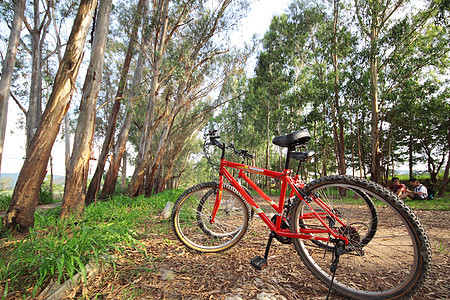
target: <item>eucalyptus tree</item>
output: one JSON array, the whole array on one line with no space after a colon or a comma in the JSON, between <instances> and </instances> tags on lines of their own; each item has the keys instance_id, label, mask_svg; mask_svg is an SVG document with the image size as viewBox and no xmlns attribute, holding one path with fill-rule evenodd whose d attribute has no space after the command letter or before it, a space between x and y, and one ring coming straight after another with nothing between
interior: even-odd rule
<instances>
[{"instance_id":1,"label":"eucalyptus tree","mask_svg":"<svg viewBox=\"0 0 450 300\"><path fill-rule=\"evenodd\" d=\"M27 13L24 17L24 23L27 30L22 32L18 50L13 79L11 85L10 95L23 113L24 117L19 116L17 125L26 129L26 144L30 141L39 122L40 117L42 113L42 105L44 105L50 94L50 87L54 79L61 56L59 55L57 61L54 57L54 53L59 53L64 46L61 40L68 36L68 34L57 32L53 35L50 31L50 25L53 20L54 27L59 26L59 30L71 26L66 24L69 16L72 23L74 16L71 12L76 9L71 1L62 3L51 1L30 1ZM14 1L5 1L0 4L3 9L8 8ZM3 13L6 22L8 18L8 11Z\"/></svg>"},{"instance_id":2,"label":"eucalyptus tree","mask_svg":"<svg viewBox=\"0 0 450 300\"><path fill-rule=\"evenodd\" d=\"M270 140L273 134L281 134L301 128L308 127L314 132L315 145L322 150L317 152L317 160L321 161L321 173L326 174L328 168L335 164L333 160L337 162L339 173L346 173L345 154L345 127L348 123L350 109L346 94L349 88L344 88L349 80L351 61L351 55L355 50L355 38L344 24L346 20L340 16L340 5L338 1L331 2L331 6L295 1L284 15L274 17L269 30L263 39L263 50L259 55L254 77L249 81L248 110L254 113L255 118L260 125L259 130L264 127L266 139L266 166L268 165ZM329 140L330 135L335 138Z\"/></svg>"},{"instance_id":3,"label":"eucalyptus tree","mask_svg":"<svg viewBox=\"0 0 450 300\"><path fill-rule=\"evenodd\" d=\"M55 47L55 51L57 56L57 60L58 64L62 60L63 40L62 32L65 25L66 20L73 17L74 12L76 3L72 0L73 1L65 1L62 3L57 3L53 0L53 5L51 5L51 17L53 24L54 39ZM64 132L65 154L65 165L67 171L69 164L71 147L70 130L70 113L69 111L65 114L64 121Z\"/></svg>"},{"instance_id":4,"label":"eucalyptus tree","mask_svg":"<svg viewBox=\"0 0 450 300\"><path fill-rule=\"evenodd\" d=\"M389 111L390 123L395 130L399 146L396 151L406 153L409 159L410 176L413 176L413 168L415 164L421 163L426 165L431 178L431 182L435 185L437 184L437 176L444 165L448 155L450 145L448 143L448 117L450 113L450 104L448 101L449 92L448 83L438 80L433 76L429 76L427 80L424 80L425 76L420 76L420 82L411 80L405 82L401 87L403 93L399 93L395 106Z\"/></svg>"},{"instance_id":5,"label":"eucalyptus tree","mask_svg":"<svg viewBox=\"0 0 450 300\"><path fill-rule=\"evenodd\" d=\"M448 143L448 118L450 114L450 104L448 101L450 93L448 86L446 91L439 93L436 86L429 84L427 86L427 94L429 95L417 110L420 128L424 130L419 131L420 135L415 137L420 141L421 153L423 154L423 158L422 162L427 165L427 169L430 175L432 184L437 185L437 177L445 163L449 152L450 146ZM424 118L424 116L434 116L431 118Z\"/></svg>"},{"instance_id":6,"label":"eucalyptus tree","mask_svg":"<svg viewBox=\"0 0 450 300\"><path fill-rule=\"evenodd\" d=\"M202 84L200 88L196 91L200 100L182 109L176 118L168 140L169 141L166 147L166 152L160 165L154 182L149 182L146 187L146 193L160 192L167 185L172 185L174 179L178 179L178 184L182 174L190 161L188 156L194 152L199 155L195 148L198 141L198 132L213 118L213 113L220 110L226 105L230 104L234 100L243 96L243 92L242 88L235 80L243 77L243 67L246 62L248 54L247 50L235 50L233 49L218 57L215 61L211 63L212 68L203 68L203 73L214 74L214 78ZM210 97L211 90L216 88L220 90L217 97ZM238 142L230 139L229 141Z\"/></svg>"},{"instance_id":7,"label":"eucalyptus tree","mask_svg":"<svg viewBox=\"0 0 450 300\"><path fill-rule=\"evenodd\" d=\"M152 182L148 182L146 189L146 194L151 194L161 192L167 187L174 186L173 181L179 179L186 168L189 161L187 158L192 151L193 142L197 141L197 136L200 129L203 128L211 116L213 111L217 108L217 105L212 105L207 100L201 104L191 109L184 109L176 119L172 129L169 134L164 156L158 167L155 178ZM178 172L175 174L175 169Z\"/></svg>"},{"instance_id":8,"label":"eucalyptus tree","mask_svg":"<svg viewBox=\"0 0 450 300\"><path fill-rule=\"evenodd\" d=\"M349 106L352 110L348 111L349 116L348 119L352 126L348 126L347 131L350 135L350 139L347 139L347 149L350 149L351 163L353 174L359 173L359 177L366 177L368 166L370 170L370 104L369 95L367 92L367 87L369 84L369 72L364 67L365 55L357 51L350 56L352 63L345 72L347 81L344 86L346 96L350 102Z\"/></svg>"},{"instance_id":9,"label":"eucalyptus tree","mask_svg":"<svg viewBox=\"0 0 450 300\"><path fill-rule=\"evenodd\" d=\"M131 62L134 52L139 30L142 24L142 13L146 11L144 8L148 0L139 0L134 13L132 16L134 20L133 21L129 38L128 45L120 76L119 82L117 86L117 90L112 109L108 117L106 132L101 150L101 152L97 161L97 166L93 177L89 185L86 195L86 204L92 203L96 197L99 190L105 166L110 150L112 146L116 128L116 123L119 115L122 99L126 88L128 75Z\"/></svg>"},{"instance_id":10,"label":"eucalyptus tree","mask_svg":"<svg viewBox=\"0 0 450 300\"><path fill-rule=\"evenodd\" d=\"M87 72L82 92L83 93L80 105L78 121L74 141L74 145L68 168L66 172L63 201L60 215L64 218L69 216L72 213L83 213L85 205L85 197L90 157L95 127L96 107L102 77L105 51L111 12L112 0L100 0L95 26L95 31L91 51L90 63Z\"/></svg>"},{"instance_id":11,"label":"eucalyptus tree","mask_svg":"<svg viewBox=\"0 0 450 300\"><path fill-rule=\"evenodd\" d=\"M81 0L78 10L66 48L64 56L61 62L54 82L53 89L40 123L28 149L26 158L20 173L12 196L10 205L6 214L2 221L3 226L9 229L27 232L34 223L34 213L37 203L39 191L46 174L46 169L52 147L58 133L61 122L70 104L69 100L74 88L74 85L82 59L82 55L86 36L90 26L93 13L97 4L97 0Z\"/></svg>"},{"instance_id":12,"label":"eucalyptus tree","mask_svg":"<svg viewBox=\"0 0 450 300\"><path fill-rule=\"evenodd\" d=\"M449 182L450 166L450 118L449 116L446 123L447 129L447 145L449 145L449 149L447 149L448 153L446 166L444 172L442 182L438 192L438 195L442 197L445 194L446 188Z\"/></svg>"},{"instance_id":13,"label":"eucalyptus tree","mask_svg":"<svg viewBox=\"0 0 450 300\"><path fill-rule=\"evenodd\" d=\"M29 49L32 63L31 66L31 74L29 100L29 107L26 117L27 149L35 131L39 124L42 112L42 84L43 48L51 21L51 1L41 1L45 4L42 14L40 6L41 0L34 0L33 4L32 26L25 18L25 25L30 35L31 43L31 49ZM41 20L41 13L43 16Z\"/></svg>"},{"instance_id":14,"label":"eucalyptus tree","mask_svg":"<svg viewBox=\"0 0 450 300\"><path fill-rule=\"evenodd\" d=\"M130 186L138 184L139 186L141 184L148 162L150 159L151 144L154 132L156 128L155 119L155 110L157 94L160 88L160 75L164 54L167 48L167 44L171 36L176 28L186 21L188 9L182 9L180 15L175 17L176 22L173 26L173 29L169 33L169 0L159 1L159 6L154 6L153 11L155 12L154 19L155 24L160 24L156 26L155 35L154 42L153 47L155 50L152 56L152 73L153 75L151 81L145 120L143 126L142 138L140 142L137 162L133 176L130 182ZM110 188L109 194L115 185L115 181L109 184Z\"/></svg>"},{"instance_id":15,"label":"eucalyptus tree","mask_svg":"<svg viewBox=\"0 0 450 300\"><path fill-rule=\"evenodd\" d=\"M0 81L0 171L1 169L1 164L3 152L3 147L5 138L7 118L9 93L16 59L17 50L20 40L20 34L24 17L25 4L26 0L17 0L14 4L14 16L12 21L8 43L8 45L5 56L2 63L2 71Z\"/></svg>"},{"instance_id":16,"label":"eucalyptus tree","mask_svg":"<svg viewBox=\"0 0 450 300\"><path fill-rule=\"evenodd\" d=\"M297 97L305 71L305 53L304 48L309 30L313 28L316 20L314 9L307 12L311 13L307 17L311 22L310 24L302 23L302 19L307 13L296 19L293 10L304 12L306 5L302 3L297 6L291 5L291 14L283 14L272 19L271 24L262 41L263 50L259 53L254 77L249 80L248 87L249 91L242 104L247 116L251 118L253 134L254 137L260 137L259 144L264 145L264 154L259 156L264 158L266 168L270 168L271 146L271 141L274 135L284 134L288 131L297 130L301 122L301 111L305 104L299 102Z\"/></svg>"},{"instance_id":17,"label":"eucalyptus tree","mask_svg":"<svg viewBox=\"0 0 450 300\"><path fill-rule=\"evenodd\" d=\"M170 134L176 127L177 121L185 111L192 109L211 92L217 89L227 72L220 71L224 68L216 63L219 59L229 52L227 45L220 45L221 34L225 39L228 32L240 18L242 7L246 5L246 1L237 1L224 0L216 2L212 7L210 1L179 1L173 7L172 15L169 11L169 19L177 22L169 22L168 33L168 46L161 61L164 68L157 74L153 68L152 84L157 84L156 95L151 88L145 116L142 124L143 132L139 139L139 147L138 162L126 192L130 195L135 195L144 191L148 194L152 192L152 187L158 171L164 159L164 154L170 145ZM181 27L177 20L185 20ZM152 66L157 66L157 59Z\"/></svg>"},{"instance_id":18,"label":"eucalyptus tree","mask_svg":"<svg viewBox=\"0 0 450 300\"><path fill-rule=\"evenodd\" d=\"M148 3L146 5L143 16L143 27L138 60L137 60L130 90L127 94L128 98L127 105L123 118L122 125L112 152L109 169L106 174L104 183L99 198L104 199L111 195L115 190L120 164L126 151L126 146L134 115L134 101L141 96L141 79L149 48L152 37L163 35L159 32L154 32L152 27L160 27L156 26L152 26L152 23L162 23L161 20L154 22L150 22ZM165 10L158 6L153 6L152 12L158 16L166 16ZM168 5L168 1L166 5L166 9ZM122 175L126 177L126 173Z\"/></svg>"},{"instance_id":19,"label":"eucalyptus tree","mask_svg":"<svg viewBox=\"0 0 450 300\"><path fill-rule=\"evenodd\" d=\"M380 182L381 160L383 147L380 143L380 130L381 126L380 117L380 102L385 95L393 90L415 73L427 67L435 65L437 61L448 53L448 28L434 24L435 18L439 12L439 8L435 1L430 1L428 7L416 8L416 2L405 0L393 2L386 0L369 1L363 0L355 0L356 17L358 21L358 26L366 42L365 47L370 73L371 126L371 176L374 181ZM436 33L429 35L430 30Z\"/></svg>"},{"instance_id":20,"label":"eucalyptus tree","mask_svg":"<svg viewBox=\"0 0 450 300\"><path fill-rule=\"evenodd\" d=\"M445 126L439 115L440 111L433 109L433 105L442 95L443 89L448 85L441 80L448 75L449 62L448 55L450 48L447 41L449 37L448 29L436 23L430 16L435 16L437 11L429 10L415 16L405 17L392 26L385 36L379 40L380 47L389 48L395 45L394 51L389 55L389 60L384 66L383 70L380 74L380 90L383 96L379 99L382 109L380 115L380 128L385 128L386 134L380 136L380 141L382 145L382 162L387 173L389 158L396 154L395 143L391 137L402 135L402 131L397 131L397 122L409 135L400 146L405 145L408 149L410 175L413 176L413 166L415 161L420 162L422 157L426 157L423 161L428 167L431 178L435 183L436 171L442 163L442 157L437 164L436 158L432 158L440 147L445 144L445 130L441 131L441 135L438 142L434 124L441 124L438 126ZM423 126L424 121L420 118L414 120L415 110L421 110L425 113L425 109L429 110L428 115L432 116L436 123ZM405 111L410 111L410 119L403 114L403 120L398 119L400 107ZM426 22L428 16L430 20L419 29L414 25L419 22ZM408 38L404 38L405 34L414 36L413 42ZM412 28L416 28L421 34L411 33ZM434 137L423 141L422 136ZM401 53L397 52L397 48L402 48ZM422 139L421 143L415 142Z\"/></svg>"}]
</instances>

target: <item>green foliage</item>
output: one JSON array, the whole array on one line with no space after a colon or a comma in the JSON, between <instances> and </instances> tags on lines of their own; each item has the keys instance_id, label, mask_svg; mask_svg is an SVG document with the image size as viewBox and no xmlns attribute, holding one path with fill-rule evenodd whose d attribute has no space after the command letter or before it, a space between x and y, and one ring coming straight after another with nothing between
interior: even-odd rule
<instances>
[{"instance_id":1,"label":"green foliage","mask_svg":"<svg viewBox=\"0 0 450 300\"><path fill-rule=\"evenodd\" d=\"M98 202L86 208L85 215L82 220L71 219L65 220L59 219L60 208L35 213L35 227L30 231L30 235L22 240L17 240L11 236L3 237L0 249L0 284L4 289L2 294L6 295L13 290L20 290L34 297L50 280L61 282L72 278L78 272L85 276L85 265L90 261L97 263L103 260L105 256L123 252L129 248L133 248L145 253L145 249L139 242L138 230L147 218L160 212L167 201L175 201L183 190L167 190L166 192L158 194L151 198L139 197L135 199L127 197L115 197L109 201ZM152 230L146 226L144 230Z\"/></svg>"},{"instance_id":2,"label":"green foliage","mask_svg":"<svg viewBox=\"0 0 450 300\"><path fill-rule=\"evenodd\" d=\"M10 193L6 193L2 192L1 194L0 192L0 211L6 211L8 209L11 199L11 195Z\"/></svg>"},{"instance_id":3,"label":"green foliage","mask_svg":"<svg viewBox=\"0 0 450 300\"><path fill-rule=\"evenodd\" d=\"M380 7L370 1L340 2L338 6L333 7L331 2L317 4L304 1L294 1L284 14L273 17L270 27L261 42L263 50L259 53L254 77L244 80L239 86L248 90L244 97L235 98L211 121L210 126L219 129L221 136L245 149L252 151L257 157L256 165L270 167L278 169L281 152L270 144L273 137L304 128L308 129L312 137L307 148L316 152L315 160L308 171L316 177L337 172L336 149L343 144L336 143L339 131L343 133L346 167L356 175L366 176L371 164L373 134L371 130L372 117L370 79L370 63L372 54L378 59L377 80L380 140L381 162L385 178L396 166L406 163L411 156L412 164L426 164L432 178L441 171L446 162L450 146L447 140L449 108L448 85L449 50L449 28L435 22L438 10L436 5L415 7L412 1L401 2L401 6L389 7L384 3L379 3ZM389 19L380 26L376 40L370 42L368 35L377 13L384 10L389 11ZM361 27L357 30L348 24L355 23ZM336 19L333 13L339 7ZM333 59L335 53L337 58L336 66Z\"/></svg>"},{"instance_id":4,"label":"green foliage","mask_svg":"<svg viewBox=\"0 0 450 300\"><path fill-rule=\"evenodd\" d=\"M39 197L38 204L48 204L56 202L54 198L52 193L49 188L45 187L41 187L39 194Z\"/></svg>"}]
</instances>

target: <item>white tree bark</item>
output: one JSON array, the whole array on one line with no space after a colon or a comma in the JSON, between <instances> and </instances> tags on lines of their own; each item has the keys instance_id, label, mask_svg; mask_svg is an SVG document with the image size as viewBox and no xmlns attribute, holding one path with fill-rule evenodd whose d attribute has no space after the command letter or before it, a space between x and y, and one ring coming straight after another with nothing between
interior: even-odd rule
<instances>
[{"instance_id":1,"label":"white tree bark","mask_svg":"<svg viewBox=\"0 0 450 300\"><path fill-rule=\"evenodd\" d=\"M16 0L15 3L13 23L12 24L6 55L3 63L0 84L0 172L1 170L1 164L6 130L8 106L8 102L11 82L15 63L17 50L20 39L20 36L24 15L25 6L26 0Z\"/></svg>"}]
</instances>

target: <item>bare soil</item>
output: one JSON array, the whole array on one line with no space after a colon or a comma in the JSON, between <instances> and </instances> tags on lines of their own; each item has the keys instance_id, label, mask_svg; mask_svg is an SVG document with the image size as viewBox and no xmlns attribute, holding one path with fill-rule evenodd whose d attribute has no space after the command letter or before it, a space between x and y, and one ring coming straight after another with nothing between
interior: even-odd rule
<instances>
[{"instance_id":1,"label":"bare soil","mask_svg":"<svg viewBox=\"0 0 450 300\"><path fill-rule=\"evenodd\" d=\"M269 232L259 218L254 219L245 237L234 247L222 253L211 254L193 253L180 243L172 232L167 221L154 218L146 224L154 233L157 227L162 231L158 233L146 234L141 243L147 252L147 256L137 250L130 250L125 254L120 254L114 269L110 268L90 280L87 286L81 284L67 294L67 298L110 299L264 299L325 299L328 289L314 277L301 262L292 245L285 245L274 241L270 254L268 267L261 271L255 270L250 264L250 259L257 255L263 256ZM450 230L449 211L416 211L428 234L432 247L433 260L431 272L425 284L412 299L448 299L450 295L450 261L449 257L450 243L449 228ZM332 294L329 299L343 299Z\"/></svg>"}]
</instances>

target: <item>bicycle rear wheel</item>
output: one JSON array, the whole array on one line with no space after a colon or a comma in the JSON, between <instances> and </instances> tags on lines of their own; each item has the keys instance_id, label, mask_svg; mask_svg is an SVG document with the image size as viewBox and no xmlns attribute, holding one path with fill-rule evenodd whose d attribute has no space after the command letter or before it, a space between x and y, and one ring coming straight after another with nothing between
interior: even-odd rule
<instances>
[{"instance_id":1,"label":"bicycle rear wheel","mask_svg":"<svg viewBox=\"0 0 450 300\"><path fill-rule=\"evenodd\" d=\"M184 245L194 250L202 252L219 252L228 249L237 243L243 236L247 229L250 218L250 211L247 204L235 189L228 184L224 184L222 194L222 199L213 223L210 222L211 218L211 213L215 204L217 192L219 191L217 182L207 182L192 187L183 193L176 202L173 209L171 218L172 226L177 237Z\"/></svg>"},{"instance_id":2,"label":"bicycle rear wheel","mask_svg":"<svg viewBox=\"0 0 450 300\"><path fill-rule=\"evenodd\" d=\"M324 209L322 217L336 233L345 235L350 241L340 258L333 284L333 291L343 296L360 299L388 299L405 298L414 294L424 282L431 264L431 248L426 233L416 216L407 205L385 188L367 180L348 176L330 176L313 181L304 188L305 194L311 198L320 198L331 209L331 213L325 216ZM301 259L312 273L328 286L333 275L330 269L333 259L333 249L319 241L293 239L294 246ZM298 200L291 209L290 219L292 232L298 232L302 229L319 227L319 221L310 219L311 213L302 201ZM345 225L335 221L336 214ZM310 233L314 238L323 235ZM311 201L313 209L319 206Z\"/></svg>"}]
</instances>

